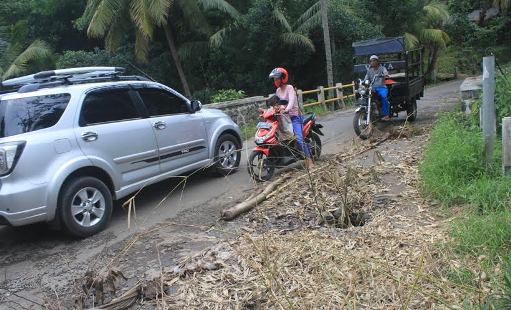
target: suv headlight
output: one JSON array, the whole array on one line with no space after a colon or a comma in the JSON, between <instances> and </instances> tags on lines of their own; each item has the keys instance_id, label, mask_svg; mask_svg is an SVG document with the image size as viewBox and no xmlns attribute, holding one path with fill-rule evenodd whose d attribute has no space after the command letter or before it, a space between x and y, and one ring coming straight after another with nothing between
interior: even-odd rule
<instances>
[{"instance_id":1,"label":"suv headlight","mask_svg":"<svg viewBox=\"0 0 511 310\"><path fill-rule=\"evenodd\" d=\"M22 141L19 142L0 143L0 176L4 176L12 172L22 152L26 142Z\"/></svg>"}]
</instances>

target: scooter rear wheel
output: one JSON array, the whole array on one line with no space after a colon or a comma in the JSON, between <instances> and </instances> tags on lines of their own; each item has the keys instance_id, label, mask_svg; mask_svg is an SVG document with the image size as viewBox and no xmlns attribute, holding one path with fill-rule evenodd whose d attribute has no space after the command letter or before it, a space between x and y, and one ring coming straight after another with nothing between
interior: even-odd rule
<instances>
[{"instance_id":1,"label":"scooter rear wheel","mask_svg":"<svg viewBox=\"0 0 511 310\"><path fill-rule=\"evenodd\" d=\"M248 161L248 171L250 175L254 180L258 182L262 182L270 180L273 176L275 169L271 164L269 158L261 151L253 151L250 155Z\"/></svg>"},{"instance_id":2,"label":"scooter rear wheel","mask_svg":"<svg viewBox=\"0 0 511 310\"><path fill-rule=\"evenodd\" d=\"M321 155L322 147L322 143L320 138L316 133L312 132L310 132L308 136L308 142L311 150L312 156L315 161L319 159Z\"/></svg>"}]
</instances>

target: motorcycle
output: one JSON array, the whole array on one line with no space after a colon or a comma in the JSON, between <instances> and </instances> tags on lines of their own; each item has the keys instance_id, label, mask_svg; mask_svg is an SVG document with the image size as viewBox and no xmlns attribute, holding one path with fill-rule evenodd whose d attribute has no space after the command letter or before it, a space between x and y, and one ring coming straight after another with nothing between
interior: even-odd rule
<instances>
[{"instance_id":1,"label":"motorcycle","mask_svg":"<svg viewBox=\"0 0 511 310\"><path fill-rule=\"evenodd\" d=\"M255 136L255 141L256 147L251 153L248 160L248 172L255 181L267 181L271 179L274 173L276 168L282 168L304 158L303 152L300 151L295 139L285 139L279 130L280 125L278 118L281 114L272 108L267 109L260 109L260 118L262 121L257 124L257 130ZM321 140L319 136L324 134L321 131L322 125L316 123L316 115L313 113L303 115L303 132L304 142L310 146L313 160L318 159L321 153Z\"/></svg>"},{"instance_id":2,"label":"motorcycle","mask_svg":"<svg viewBox=\"0 0 511 310\"><path fill-rule=\"evenodd\" d=\"M357 99L356 105L359 107L355 111L353 122L353 125L356 135L365 140L371 136L373 128L373 122L380 120L383 116L380 113L382 103L377 93L373 89L374 82L377 76L375 76L372 81L366 80L363 81L359 79L358 83L358 87L356 91ZM396 82L390 79L385 79L385 85L389 86L393 85ZM392 101L388 98L389 103ZM391 110L391 115L394 114ZM390 108L392 111L392 106Z\"/></svg>"}]
</instances>

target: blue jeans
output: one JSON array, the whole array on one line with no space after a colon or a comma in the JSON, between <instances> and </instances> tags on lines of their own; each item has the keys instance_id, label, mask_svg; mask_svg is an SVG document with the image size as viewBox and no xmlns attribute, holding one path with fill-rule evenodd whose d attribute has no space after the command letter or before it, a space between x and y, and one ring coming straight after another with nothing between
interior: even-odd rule
<instances>
[{"instance_id":1,"label":"blue jeans","mask_svg":"<svg viewBox=\"0 0 511 310\"><path fill-rule=\"evenodd\" d=\"M304 154L306 158L311 158L311 153L308 145L304 143L303 132L303 121L302 116L290 116L291 120L294 134L296 136L297 142L298 145L300 149Z\"/></svg>"},{"instance_id":2,"label":"blue jeans","mask_svg":"<svg viewBox=\"0 0 511 310\"><path fill-rule=\"evenodd\" d=\"M385 86L382 86L374 88L374 91L378 94L380 98L382 103L382 107L381 114L383 116L389 116L390 114L390 105L388 99L388 88Z\"/></svg>"}]
</instances>

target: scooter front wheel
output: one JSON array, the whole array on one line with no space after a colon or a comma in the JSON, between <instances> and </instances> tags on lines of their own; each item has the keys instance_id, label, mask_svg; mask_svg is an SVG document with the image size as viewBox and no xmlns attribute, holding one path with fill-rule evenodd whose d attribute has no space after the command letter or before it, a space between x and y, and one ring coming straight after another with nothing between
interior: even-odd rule
<instances>
[{"instance_id":1,"label":"scooter front wheel","mask_svg":"<svg viewBox=\"0 0 511 310\"><path fill-rule=\"evenodd\" d=\"M248 171L250 175L254 180L258 182L262 182L267 181L271 179L275 171L275 167L271 165L270 159L261 151L253 151L250 155L248 161Z\"/></svg>"},{"instance_id":2,"label":"scooter front wheel","mask_svg":"<svg viewBox=\"0 0 511 310\"><path fill-rule=\"evenodd\" d=\"M367 113L365 110L361 110L356 112L353 120L353 125L355 133L362 139L364 140L369 138L372 134L372 130L373 130L372 124L367 122Z\"/></svg>"}]
</instances>

